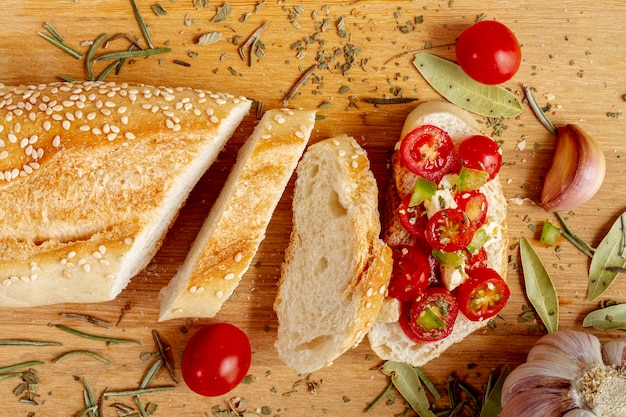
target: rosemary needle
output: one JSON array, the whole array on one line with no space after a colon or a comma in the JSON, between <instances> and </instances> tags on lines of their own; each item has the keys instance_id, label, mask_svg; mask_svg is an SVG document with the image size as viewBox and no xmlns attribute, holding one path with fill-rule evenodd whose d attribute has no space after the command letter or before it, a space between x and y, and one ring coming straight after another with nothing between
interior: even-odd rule
<instances>
[{"instance_id":1,"label":"rosemary needle","mask_svg":"<svg viewBox=\"0 0 626 417\"><path fill-rule=\"evenodd\" d=\"M93 66L93 59L95 55L97 48L100 46L107 36L107 34L103 33L95 40L89 49L86 56L85 61L86 67L88 74L88 80L91 81L95 80L92 64Z\"/></svg>"},{"instance_id":2,"label":"rosemary needle","mask_svg":"<svg viewBox=\"0 0 626 417\"><path fill-rule=\"evenodd\" d=\"M143 35L150 49L154 48L149 31L142 17L136 0L131 0L131 3L135 17Z\"/></svg>"},{"instance_id":3,"label":"rosemary needle","mask_svg":"<svg viewBox=\"0 0 626 417\"><path fill-rule=\"evenodd\" d=\"M143 57L153 55L171 52L171 48L151 48L153 49L135 50L130 50L114 52L102 55L94 59L94 63L103 60L115 60L125 58Z\"/></svg>"},{"instance_id":4,"label":"rosemary needle","mask_svg":"<svg viewBox=\"0 0 626 417\"><path fill-rule=\"evenodd\" d=\"M85 338L93 340L103 341L109 343L131 343L140 344L142 343L136 340L119 338L114 338L96 335L91 334L80 331L67 326L58 324L54 326L71 334Z\"/></svg>"},{"instance_id":5,"label":"rosemary needle","mask_svg":"<svg viewBox=\"0 0 626 417\"><path fill-rule=\"evenodd\" d=\"M41 341L21 340L8 339L0 340L0 346L61 346L62 344L58 342Z\"/></svg>"},{"instance_id":6,"label":"rosemary needle","mask_svg":"<svg viewBox=\"0 0 626 417\"><path fill-rule=\"evenodd\" d=\"M82 59L83 55L79 52L62 42L61 42L56 38L39 31L38 30L37 34L44 39L70 55L77 59Z\"/></svg>"},{"instance_id":7,"label":"rosemary needle","mask_svg":"<svg viewBox=\"0 0 626 417\"><path fill-rule=\"evenodd\" d=\"M45 363L41 361L30 361L28 362L19 363L17 364L0 368L0 374L8 373L16 371L22 369L29 368L33 366L42 365Z\"/></svg>"},{"instance_id":8,"label":"rosemary needle","mask_svg":"<svg viewBox=\"0 0 626 417\"><path fill-rule=\"evenodd\" d=\"M111 397L130 396L134 396L151 393L169 391L176 388L173 386L161 386L163 387L143 388L133 390L123 391L110 391L103 394L105 398Z\"/></svg>"},{"instance_id":9,"label":"rosemary needle","mask_svg":"<svg viewBox=\"0 0 626 417\"><path fill-rule=\"evenodd\" d=\"M313 64L307 71L305 71L302 75L292 87L283 100L282 104L286 107L290 99L294 97L298 90L307 80L319 66L317 64Z\"/></svg>"},{"instance_id":10,"label":"rosemary needle","mask_svg":"<svg viewBox=\"0 0 626 417\"><path fill-rule=\"evenodd\" d=\"M90 351L82 350L73 350L75 351L70 351L63 354L53 361L54 365L55 364L64 359L69 357L74 356L80 355L89 356L95 359L108 365L112 365L112 362L100 355Z\"/></svg>"}]
</instances>

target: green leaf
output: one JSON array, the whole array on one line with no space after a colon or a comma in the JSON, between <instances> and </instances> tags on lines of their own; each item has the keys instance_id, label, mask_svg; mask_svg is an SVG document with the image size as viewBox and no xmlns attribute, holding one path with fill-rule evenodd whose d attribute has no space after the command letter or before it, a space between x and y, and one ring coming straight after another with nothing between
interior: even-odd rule
<instances>
[{"instance_id":1,"label":"green leaf","mask_svg":"<svg viewBox=\"0 0 626 417\"><path fill-rule=\"evenodd\" d=\"M196 43L199 45L209 45L215 43L221 39L222 37L222 33L220 32L208 32L203 34L202 34L198 39Z\"/></svg>"},{"instance_id":2,"label":"green leaf","mask_svg":"<svg viewBox=\"0 0 626 417\"><path fill-rule=\"evenodd\" d=\"M508 376L510 372L509 366L505 366L501 374L496 382L489 392L487 397L481 410L479 417L499 417L502 410L501 400L502 388L505 380Z\"/></svg>"},{"instance_id":3,"label":"green leaf","mask_svg":"<svg viewBox=\"0 0 626 417\"><path fill-rule=\"evenodd\" d=\"M626 211L616 220L607 234L600 243L593 255L589 272L589 280L588 297L589 301L593 301L603 293L607 289L619 273L612 268L620 268L626 266L626 259L623 255L625 242L624 239L624 225L626 222Z\"/></svg>"},{"instance_id":4,"label":"green leaf","mask_svg":"<svg viewBox=\"0 0 626 417\"><path fill-rule=\"evenodd\" d=\"M513 94L507 90L497 85L488 85L477 82L470 77L455 63L425 52L420 52L415 55L413 64L431 86L450 102L469 111L488 117L513 117L519 115L522 111L521 105Z\"/></svg>"},{"instance_id":5,"label":"green leaf","mask_svg":"<svg viewBox=\"0 0 626 417\"><path fill-rule=\"evenodd\" d=\"M381 371L385 374L391 377L392 382L396 388L417 414L421 417L436 417L434 413L430 410L430 405L424 389L421 382L418 374L414 368L408 364L392 361L388 361L382 366Z\"/></svg>"},{"instance_id":6,"label":"green leaf","mask_svg":"<svg viewBox=\"0 0 626 417\"><path fill-rule=\"evenodd\" d=\"M520 242L520 252L524 277L525 286L527 297L541 319L548 332L554 332L558 330L558 317L559 309L558 298L554 287L550 277L539 257L526 238L522 238Z\"/></svg>"},{"instance_id":7,"label":"green leaf","mask_svg":"<svg viewBox=\"0 0 626 417\"><path fill-rule=\"evenodd\" d=\"M617 329L626 330L626 304L618 304L608 307L593 311L586 316L583 321L583 327L593 327L602 330L608 330Z\"/></svg>"}]
</instances>

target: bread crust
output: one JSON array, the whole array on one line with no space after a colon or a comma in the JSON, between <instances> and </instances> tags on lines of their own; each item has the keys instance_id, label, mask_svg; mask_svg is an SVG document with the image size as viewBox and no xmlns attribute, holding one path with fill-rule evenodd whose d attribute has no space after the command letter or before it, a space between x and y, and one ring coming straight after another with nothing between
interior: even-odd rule
<instances>
[{"instance_id":1,"label":"bread crust","mask_svg":"<svg viewBox=\"0 0 626 417\"><path fill-rule=\"evenodd\" d=\"M302 155L315 123L315 111L282 109L273 109L265 112L252 135L240 150L237 161L230 174L227 181L197 237L185 261L176 275L159 294L161 305L159 321L183 317L214 317L239 284L265 236L266 229L274 211Z\"/></svg>"},{"instance_id":2,"label":"bread crust","mask_svg":"<svg viewBox=\"0 0 626 417\"><path fill-rule=\"evenodd\" d=\"M460 311L452 334L442 340L426 343L416 343L407 337L398 322L400 305L396 299L388 298L377 320L368 335L371 347L380 358L408 363L414 366L420 366L439 356L451 345L461 341L470 334L486 325L488 321L470 321ZM413 110L407 118L402 130L402 138L410 131L421 125L430 124L440 127L448 133L456 144L473 134L481 134L477 123L469 113L447 102L433 101L421 104ZM387 192L387 205L385 209L385 227L382 238L391 246L414 243L414 238L405 231L399 220L396 209L401 197L412 192L415 180L413 175L408 175L406 169L400 162L399 151L400 139L396 144L392 158L392 168L393 178ZM488 266L494 269L506 280L508 242L506 218L507 205L498 176L481 188L487 198L488 204L487 218L499 224L500 231L498 239L492 239L485 247L488 254Z\"/></svg>"},{"instance_id":3,"label":"bread crust","mask_svg":"<svg viewBox=\"0 0 626 417\"><path fill-rule=\"evenodd\" d=\"M188 88L175 88L96 82L78 82L23 86L0 86L0 267L0 307L25 307L66 302L97 302L111 300L126 286L130 279L148 264L191 189L214 160L251 106L250 99Z\"/></svg>"},{"instance_id":4,"label":"bread crust","mask_svg":"<svg viewBox=\"0 0 626 417\"><path fill-rule=\"evenodd\" d=\"M378 207L378 189L365 152L352 137L343 135L315 143L308 148L298 168L293 203L293 227L289 246L286 252L274 307L279 322L276 346L279 356L288 366L300 373L312 372L330 364L343 353L360 342L371 327L381 308L387 288L392 267L391 250L379 237L381 228Z\"/></svg>"}]
</instances>

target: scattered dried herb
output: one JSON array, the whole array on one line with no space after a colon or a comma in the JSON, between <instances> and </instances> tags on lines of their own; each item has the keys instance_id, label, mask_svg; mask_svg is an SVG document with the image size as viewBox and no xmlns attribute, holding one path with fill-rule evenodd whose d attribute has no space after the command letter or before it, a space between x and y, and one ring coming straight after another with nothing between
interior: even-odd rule
<instances>
[{"instance_id":1,"label":"scattered dried herb","mask_svg":"<svg viewBox=\"0 0 626 417\"><path fill-rule=\"evenodd\" d=\"M619 272L612 268L623 268L626 264L626 241L625 237L626 229L625 225L626 221L626 212L624 212L616 220L597 248L593 255L589 271L589 279L588 300L592 301L599 297L612 284Z\"/></svg>"},{"instance_id":2,"label":"scattered dried herb","mask_svg":"<svg viewBox=\"0 0 626 417\"><path fill-rule=\"evenodd\" d=\"M155 15L160 16L166 16L168 12L167 11L162 5L161 3L157 3L153 5L152 4L151 8Z\"/></svg>"},{"instance_id":3,"label":"scattered dried herb","mask_svg":"<svg viewBox=\"0 0 626 417\"><path fill-rule=\"evenodd\" d=\"M38 35L55 46L77 59L82 59L83 54L77 51L55 37L46 34L42 32L38 31L37 34Z\"/></svg>"},{"instance_id":4,"label":"scattered dried herb","mask_svg":"<svg viewBox=\"0 0 626 417\"><path fill-rule=\"evenodd\" d=\"M413 102L419 100L418 98L392 97L394 98L364 98L361 100L367 103L372 104L378 106L383 105L400 104L404 104Z\"/></svg>"},{"instance_id":5,"label":"scattered dried herb","mask_svg":"<svg viewBox=\"0 0 626 417\"><path fill-rule=\"evenodd\" d=\"M548 272L530 243L524 237L520 241L520 254L522 262L526 295L538 314L548 332L554 332L558 330L559 307L557 294Z\"/></svg>"},{"instance_id":6,"label":"scattered dried herb","mask_svg":"<svg viewBox=\"0 0 626 417\"><path fill-rule=\"evenodd\" d=\"M58 342L46 341L23 340L13 339L0 339L0 346L62 346L62 344Z\"/></svg>"},{"instance_id":7,"label":"scattered dried herb","mask_svg":"<svg viewBox=\"0 0 626 417\"><path fill-rule=\"evenodd\" d=\"M107 36L107 33L102 34L94 41L89 49L85 58L85 63L89 81L93 81L95 79L93 69L94 56L97 50L100 46Z\"/></svg>"},{"instance_id":8,"label":"scattered dried herb","mask_svg":"<svg viewBox=\"0 0 626 417\"><path fill-rule=\"evenodd\" d=\"M157 331L158 330L153 330L152 332L155 343L157 345L160 356L171 378L174 382L178 382L175 376L174 367L174 358L171 346Z\"/></svg>"},{"instance_id":9,"label":"scattered dried herb","mask_svg":"<svg viewBox=\"0 0 626 417\"><path fill-rule=\"evenodd\" d=\"M60 313L59 316L66 318L70 318L85 322L94 324L100 327L106 328L110 328L110 322L98 318L93 316L75 313Z\"/></svg>"},{"instance_id":10,"label":"scattered dried herb","mask_svg":"<svg viewBox=\"0 0 626 417\"><path fill-rule=\"evenodd\" d=\"M243 61L248 61L252 58L247 58L252 55L252 51L248 49L251 48L254 43L260 36L268 25L269 21L267 20L262 24L251 34L243 45L238 49L240 56Z\"/></svg>"},{"instance_id":11,"label":"scattered dried herb","mask_svg":"<svg viewBox=\"0 0 626 417\"><path fill-rule=\"evenodd\" d=\"M593 327L602 330L610 330L615 329L626 330L626 304L618 304L606 307L591 312L583 319L583 327Z\"/></svg>"},{"instance_id":12,"label":"scattered dried herb","mask_svg":"<svg viewBox=\"0 0 626 417\"><path fill-rule=\"evenodd\" d=\"M86 356L91 357L99 361L108 365L112 365L111 361L96 353L90 351L82 350L74 350L65 353L61 355L56 359L52 362L55 364L69 357L78 356Z\"/></svg>"},{"instance_id":13,"label":"scattered dried herb","mask_svg":"<svg viewBox=\"0 0 626 417\"><path fill-rule=\"evenodd\" d=\"M512 93L498 85L485 85L470 78L461 68L458 64L425 52L418 52L415 56L413 64L431 86L449 101L469 111L488 117L513 117L519 115L522 110L521 105Z\"/></svg>"},{"instance_id":14,"label":"scattered dried herb","mask_svg":"<svg viewBox=\"0 0 626 417\"><path fill-rule=\"evenodd\" d=\"M560 213L555 212L555 216L556 216L562 228L561 235L563 236L582 252L591 258L595 249L582 239L573 232L566 221Z\"/></svg>"},{"instance_id":15,"label":"scattered dried herb","mask_svg":"<svg viewBox=\"0 0 626 417\"><path fill-rule=\"evenodd\" d=\"M231 7L230 3L226 2L224 4L217 9L216 15L212 18L212 23L217 23L225 21L229 16L231 12Z\"/></svg>"},{"instance_id":16,"label":"scattered dried herb","mask_svg":"<svg viewBox=\"0 0 626 417\"><path fill-rule=\"evenodd\" d=\"M134 15L146 42L149 48L154 48L149 31L145 23L141 14L136 0L130 0Z\"/></svg>"},{"instance_id":17,"label":"scattered dried herb","mask_svg":"<svg viewBox=\"0 0 626 417\"><path fill-rule=\"evenodd\" d=\"M196 43L199 45L208 45L213 44L219 41L222 37L223 36L221 32L209 32L201 35L198 39Z\"/></svg>"},{"instance_id":18,"label":"scattered dried herb","mask_svg":"<svg viewBox=\"0 0 626 417\"><path fill-rule=\"evenodd\" d=\"M305 71L291 88L286 95L283 100L282 104L286 107L288 106L288 102L294 97L299 89L308 79L318 67L318 65L314 64Z\"/></svg>"}]
</instances>

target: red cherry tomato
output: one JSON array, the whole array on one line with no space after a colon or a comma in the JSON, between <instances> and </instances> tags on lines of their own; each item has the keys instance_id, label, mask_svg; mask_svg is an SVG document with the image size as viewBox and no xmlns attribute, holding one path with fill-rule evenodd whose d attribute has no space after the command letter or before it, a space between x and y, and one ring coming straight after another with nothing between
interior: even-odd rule
<instances>
[{"instance_id":1,"label":"red cherry tomato","mask_svg":"<svg viewBox=\"0 0 626 417\"><path fill-rule=\"evenodd\" d=\"M448 336L452 332L459 310L456 300L447 289L438 287L433 287L426 290L418 300L412 303L404 303L403 310L400 319L400 326L408 337L415 342L428 342L442 339Z\"/></svg>"},{"instance_id":2,"label":"red cherry tomato","mask_svg":"<svg viewBox=\"0 0 626 417\"><path fill-rule=\"evenodd\" d=\"M460 311L469 319L475 321L491 318L503 309L510 295L510 291L506 283L496 271L490 268L483 267L468 271L468 279L457 288L457 298Z\"/></svg>"},{"instance_id":3,"label":"red cherry tomato","mask_svg":"<svg viewBox=\"0 0 626 417\"><path fill-rule=\"evenodd\" d=\"M473 254L466 250L462 251L464 257L466 257L465 264L465 271L468 272L474 269L483 267L487 267L488 256L486 250L482 246L477 252Z\"/></svg>"},{"instance_id":4,"label":"red cherry tomato","mask_svg":"<svg viewBox=\"0 0 626 417\"><path fill-rule=\"evenodd\" d=\"M472 241L474 230L467 215L460 209L456 208L454 209L444 209L437 212L430 218L426 226L425 236L427 241L432 248L446 252L452 252L463 249Z\"/></svg>"},{"instance_id":5,"label":"red cherry tomato","mask_svg":"<svg viewBox=\"0 0 626 417\"><path fill-rule=\"evenodd\" d=\"M410 194L402 199L398 208L398 213L401 224L408 233L418 238L423 239L424 237L424 232L427 220L426 211L423 205L421 205L410 207L409 205L411 198Z\"/></svg>"},{"instance_id":6,"label":"red cherry tomato","mask_svg":"<svg viewBox=\"0 0 626 417\"><path fill-rule=\"evenodd\" d=\"M521 63L521 51L520 46L515 36L510 29L501 23L494 21L481 21L467 28L459 37L456 44L456 56L459 64L466 74L477 81L486 84L500 84L510 79L517 71Z\"/></svg>"},{"instance_id":7,"label":"red cherry tomato","mask_svg":"<svg viewBox=\"0 0 626 417\"><path fill-rule=\"evenodd\" d=\"M489 175L492 180L499 172L502 162L502 157L499 147L495 141L488 137L480 135L475 135L466 139L459 144L458 152L462 165L468 168L476 169L486 171Z\"/></svg>"},{"instance_id":8,"label":"red cherry tomato","mask_svg":"<svg viewBox=\"0 0 626 417\"><path fill-rule=\"evenodd\" d=\"M427 287L430 283L431 271L431 265L429 261L429 256L421 247L417 246L402 245L392 248L394 262L391 280L389 286L389 295L403 302L415 301Z\"/></svg>"},{"instance_id":9,"label":"red cherry tomato","mask_svg":"<svg viewBox=\"0 0 626 417\"><path fill-rule=\"evenodd\" d=\"M477 190L458 192L455 196L455 200L457 203L457 207L465 213L470 221L473 228L477 229L484 224L487 216L488 204L486 196Z\"/></svg>"},{"instance_id":10,"label":"red cherry tomato","mask_svg":"<svg viewBox=\"0 0 626 417\"><path fill-rule=\"evenodd\" d=\"M453 141L446 132L432 125L424 125L415 129L407 134L402 141L400 149L401 156L401 160L408 169L414 173L434 182L438 183L444 175L448 172L455 162L455 153Z\"/></svg>"},{"instance_id":11,"label":"red cherry tomato","mask_svg":"<svg viewBox=\"0 0 626 417\"><path fill-rule=\"evenodd\" d=\"M226 323L213 323L200 328L189 340L183 353L181 365L182 374L186 384L192 391L205 396L218 396L229 392L241 382L248 372L251 362L251 349L248 337L244 332L234 325Z\"/></svg>"}]
</instances>

